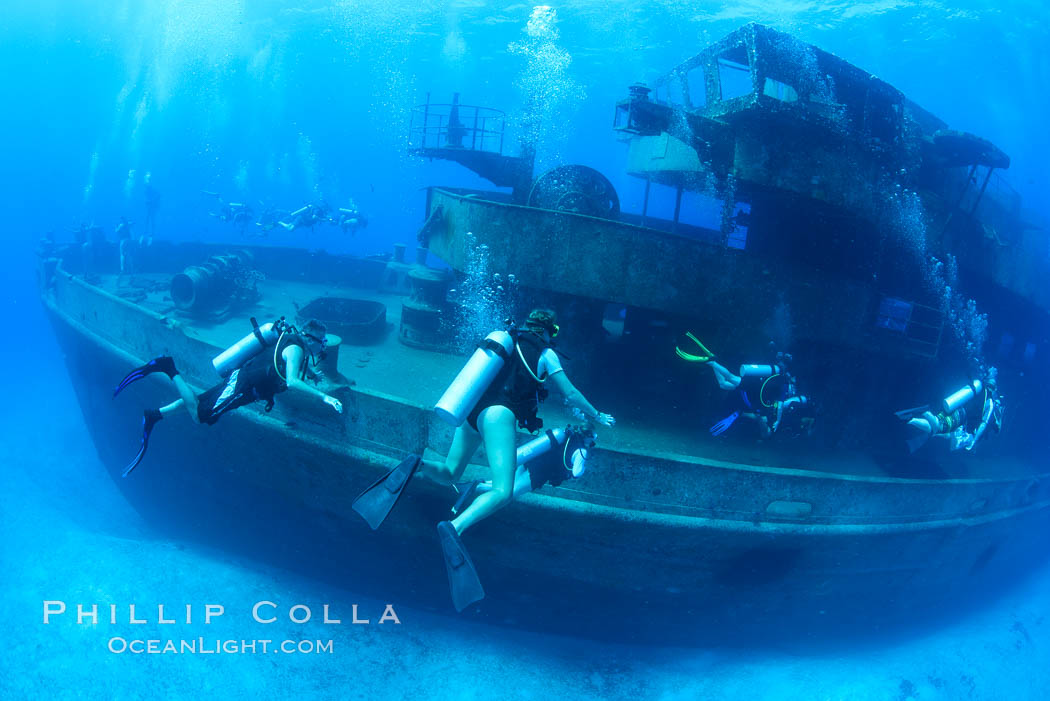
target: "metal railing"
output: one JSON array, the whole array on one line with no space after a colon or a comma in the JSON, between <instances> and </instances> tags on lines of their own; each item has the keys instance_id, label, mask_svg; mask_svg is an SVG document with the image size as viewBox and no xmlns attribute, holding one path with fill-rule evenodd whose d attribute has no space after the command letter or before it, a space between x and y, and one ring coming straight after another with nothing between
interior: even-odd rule
<instances>
[{"instance_id":1,"label":"metal railing","mask_svg":"<svg viewBox=\"0 0 1050 701\"><path fill-rule=\"evenodd\" d=\"M451 103L431 103L429 93L426 104L413 107L410 126L410 148L419 150L432 149L461 149L465 151L480 151L502 155L503 151L506 122L504 112L490 108L458 103L458 94Z\"/></svg>"}]
</instances>

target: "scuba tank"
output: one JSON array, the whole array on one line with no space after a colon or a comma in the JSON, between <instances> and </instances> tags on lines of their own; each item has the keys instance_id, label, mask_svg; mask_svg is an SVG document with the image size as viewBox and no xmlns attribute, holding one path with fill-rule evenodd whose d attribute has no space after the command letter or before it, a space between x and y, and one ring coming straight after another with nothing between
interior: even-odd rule
<instances>
[{"instance_id":1,"label":"scuba tank","mask_svg":"<svg viewBox=\"0 0 1050 701\"><path fill-rule=\"evenodd\" d=\"M768 377L776 374L780 371L776 366L766 365L758 365L751 364L747 365L741 365L738 373L740 377Z\"/></svg>"},{"instance_id":2,"label":"scuba tank","mask_svg":"<svg viewBox=\"0 0 1050 701\"><path fill-rule=\"evenodd\" d=\"M281 319L275 322L259 325L254 317L250 319L253 331L212 359L213 366L218 374L223 378L227 377L236 369L240 367L264 350L268 346L276 344L285 325Z\"/></svg>"},{"instance_id":3,"label":"scuba tank","mask_svg":"<svg viewBox=\"0 0 1050 701\"><path fill-rule=\"evenodd\" d=\"M958 390L943 400L942 408L946 414L950 414L970 401L982 390L982 384L980 380L973 380L972 383Z\"/></svg>"},{"instance_id":4,"label":"scuba tank","mask_svg":"<svg viewBox=\"0 0 1050 701\"><path fill-rule=\"evenodd\" d=\"M580 434L583 441L583 445L573 451L571 458L571 471L573 478L579 478L585 472L590 449L594 447L596 441L594 433L588 434Z\"/></svg>"},{"instance_id":5,"label":"scuba tank","mask_svg":"<svg viewBox=\"0 0 1050 701\"><path fill-rule=\"evenodd\" d=\"M510 357L515 347L515 341L508 331L498 330L489 334L476 350L438 401L434 408L439 417L454 428L461 425Z\"/></svg>"},{"instance_id":6,"label":"scuba tank","mask_svg":"<svg viewBox=\"0 0 1050 701\"><path fill-rule=\"evenodd\" d=\"M577 427L569 427L565 429L558 428L547 431L542 435L527 442L518 448L516 454L517 465L521 466L550 452L553 448L565 446L562 456L562 463L566 470L571 471L573 477L578 478L585 472L589 451L595 444L595 435ZM580 439L583 444L573 450L570 457L568 451L574 438Z\"/></svg>"},{"instance_id":7,"label":"scuba tank","mask_svg":"<svg viewBox=\"0 0 1050 701\"><path fill-rule=\"evenodd\" d=\"M517 465L522 465L547 453L556 446L560 446L566 441L566 430L557 428L552 430L548 430L542 435L529 441L517 448L516 455Z\"/></svg>"}]
</instances>

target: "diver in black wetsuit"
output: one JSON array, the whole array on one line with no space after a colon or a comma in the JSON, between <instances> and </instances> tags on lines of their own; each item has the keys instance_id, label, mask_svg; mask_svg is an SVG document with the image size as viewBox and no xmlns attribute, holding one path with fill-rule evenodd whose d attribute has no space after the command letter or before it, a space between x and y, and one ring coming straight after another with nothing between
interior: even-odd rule
<instances>
[{"instance_id":1,"label":"diver in black wetsuit","mask_svg":"<svg viewBox=\"0 0 1050 701\"><path fill-rule=\"evenodd\" d=\"M460 539L461 533L506 505L514 498L517 462L516 435L518 426L534 433L543 426L537 415L538 404L547 394L544 386L550 382L570 405L580 410L587 419L608 426L616 424L613 416L598 411L568 379L551 341L559 332L554 312L537 308L530 314L523 329L513 331L513 347L499 371L473 406L462 425L456 428L451 448L444 462L424 460L413 454L357 497L352 507L374 528L378 528L394 506L407 483L417 472L436 482L451 486L458 482L471 457L483 442L492 474L491 488L478 496L452 520L439 522L437 529L444 553L453 600L457 610L483 598L484 592L472 563Z\"/></svg>"},{"instance_id":2,"label":"diver in black wetsuit","mask_svg":"<svg viewBox=\"0 0 1050 701\"><path fill-rule=\"evenodd\" d=\"M289 231L302 228L308 228L312 230L317 224L324 223L332 223L329 213L328 207L326 203L318 204L307 204L288 215L289 221L279 221L278 224Z\"/></svg>"},{"instance_id":3,"label":"diver in black wetsuit","mask_svg":"<svg viewBox=\"0 0 1050 701\"><path fill-rule=\"evenodd\" d=\"M213 425L227 412L257 401L267 401L266 411L272 409L275 395L291 388L318 398L338 412L342 412L342 402L304 382L310 373L309 365L321 357L326 345L325 327L320 322L312 321L299 330L286 324L274 348L267 347L236 369L223 381L199 395L195 394L176 369L174 361L170 356L161 356L134 370L123 379L114 391L114 398L129 385L153 373L165 373L172 381L181 398L158 409L148 409L144 412L141 450L123 471L123 476L129 474L143 459L153 427L167 415L184 406L195 423Z\"/></svg>"},{"instance_id":4,"label":"diver in black wetsuit","mask_svg":"<svg viewBox=\"0 0 1050 701\"><path fill-rule=\"evenodd\" d=\"M137 243L132 237L133 222L129 222L124 216L120 216L120 221L114 232L118 241L119 259L119 269L121 274L130 274L134 272L136 267L135 255L137 247Z\"/></svg>"},{"instance_id":5,"label":"diver in black wetsuit","mask_svg":"<svg viewBox=\"0 0 1050 701\"><path fill-rule=\"evenodd\" d=\"M360 229L368 226L368 220L357 208L352 201L347 208L339 208L337 224L341 229L345 233L353 235Z\"/></svg>"},{"instance_id":6,"label":"diver in black wetsuit","mask_svg":"<svg viewBox=\"0 0 1050 701\"><path fill-rule=\"evenodd\" d=\"M567 434L562 448L557 447L533 460L528 460L527 464L521 464L521 456L515 473L512 498L517 499L548 484L553 487L557 487L567 481L582 477L586 470L590 451L595 447L596 435L588 426L571 426L566 429ZM472 482L455 484L455 488L458 493L458 498L452 508L453 515L457 515L463 511L477 495L493 490L493 481L476 480ZM553 434L548 430L547 435Z\"/></svg>"},{"instance_id":7,"label":"diver in black wetsuit","mask_svg":"<svg viewBox=\"0 0 1050 701\"><path fill-rule=\"evenodd\" d=\"M738 418L744 418L757 423L761 438L767 438L787 424L796 434L807 435L812 433L816 416L816 408L811 398L799 392L795 378L788 367L793 358L790 354L777 352L774 363L766 365L741 365L737 375L715 361L715 357L692 332L685 332L686 341L680 342L675 349L677 355L684 360L709 366L720 388L729 392L736 392L734 411L708 429L712 436L719 436L730 428Z\"/></svg>"}]
</instances>

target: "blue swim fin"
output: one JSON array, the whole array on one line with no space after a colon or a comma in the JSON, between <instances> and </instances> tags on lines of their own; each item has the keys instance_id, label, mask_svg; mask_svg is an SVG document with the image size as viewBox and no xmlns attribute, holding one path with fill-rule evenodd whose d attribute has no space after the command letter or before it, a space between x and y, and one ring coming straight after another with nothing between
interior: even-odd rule
<instances>
[{"instance_id":1,"label":"blue swim fin","mask_svg":"<svg viewBox=\"0 0 1050 701\"><path fill-rule=\"evenodd\" d=\"M163 356L153 359L144 365L133 370L125 376L113 391L114 398L131 384L144 378L151 374L158 372L162 372L172 379L178 374L173 359L169 356Z\"/></svg>"},{"instance_id":2,"label":"blue swim fin","mask_svg":"<svg viewBox=\"0 0 1050 701\"><path fill-rule=\"evenodd\" d=\"M134 459L124 469L122 473L122 477L126 477L136 468L143 458L146 452L152 431L155 426L163 417L160 411L155 409L149 409L144 412L143 421L143 430L140 449Z\"/></svg>"},{"instance_id":3,"label":"blue swim fin","mask_svg":"<svg viewBox=\"0 0 1050 701\"><path fill-rule=\"evenodd\" d=\"M739 416L741 412L735 412L710 427L709 431L712 436L718 436L720 435L730 428Z\"/></svg>"}]
</instances>

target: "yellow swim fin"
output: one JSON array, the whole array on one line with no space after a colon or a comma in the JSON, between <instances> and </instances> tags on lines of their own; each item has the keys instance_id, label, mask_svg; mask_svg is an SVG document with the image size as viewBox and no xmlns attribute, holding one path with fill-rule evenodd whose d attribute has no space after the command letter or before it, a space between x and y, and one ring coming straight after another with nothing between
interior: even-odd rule
<instances>
[{"instance_id":1,"label":"yellow swim fin","mask_svg":"<svg viewBox=\"0 0 1050 701\"><path fill-rule=\"evenodd\" d=\"M702 353L698 355L683 351L680 347L676 346L675 351L679 357L689 362L705 363L711 361L715 356L712 352L708 350L696 336L691 332L686 332L686 337L695 343Z\"/></svg>"}]
</instances>

